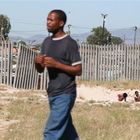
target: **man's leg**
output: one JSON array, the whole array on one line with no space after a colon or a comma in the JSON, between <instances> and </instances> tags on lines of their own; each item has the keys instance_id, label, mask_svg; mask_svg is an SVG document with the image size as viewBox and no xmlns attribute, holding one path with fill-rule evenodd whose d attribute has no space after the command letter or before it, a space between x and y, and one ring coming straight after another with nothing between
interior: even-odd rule
<instances>
[{"instance_id":1,"label":"man's leg","mask_svg":"<svg viewBox=\"0 0 140 140\"><path fill-rule=\"evenodd\" d=\"M64 94L56 96L52 97L49 97L50 107L50 114L47 122L46 125L44 132L44 140L61 140L61 138L65 131L69 122L69 118L71 109L73 107L76 96L75 95L67 94Z\"/></svg>"},{"instance_id":2,"label":"man's leg","mask_svg":"<svg viewBox=\"0 0 140 140\"><path fill-rule=\"evenodd\" d=\"M76 130L73 124L71 114L69 117L69 121L66 129L61 140L80 140Z\"/></svg>"}]
</instances>

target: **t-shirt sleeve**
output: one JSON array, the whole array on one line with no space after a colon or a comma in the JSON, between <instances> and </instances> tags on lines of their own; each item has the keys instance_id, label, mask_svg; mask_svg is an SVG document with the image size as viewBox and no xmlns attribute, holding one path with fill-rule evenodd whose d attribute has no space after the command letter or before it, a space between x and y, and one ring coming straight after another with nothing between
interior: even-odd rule
<instances>
[{"instance_id":1,"label":"t-shirt sleeve","mask_svg":"<svg viewBox=\"0 0 140 140\"><path fill-rule=\"evenodd\" d=\"M77 43L75 42L77 41L74 41L68 45L67 54L67 59L69 60L71 65L74 66L80 64L81 64L81 59L79 51L79 47Z\"/></svg>"},{"instance_id":2,"label":"t-shirt sleeve","mask_svg":"<svg viewBox=\"0 0 140 140\"><path fill-rule=\"evenodd\" d=\"M45 43L45 39L41 45L40 52L40 54L45 55L46 55Z\"/></svg>"},{"instance_id":3,"label":"t-shirt sleeve","mask_svg":"<svg viewBox=\"0 0 140 140\"><path fill-rule=\"evenodd\" d=\"M42 55L46 55L48 47L50 43L51 42L50 37L46 37L43 42L41 46L40 52Z\"/></svg>"}]
</instances>

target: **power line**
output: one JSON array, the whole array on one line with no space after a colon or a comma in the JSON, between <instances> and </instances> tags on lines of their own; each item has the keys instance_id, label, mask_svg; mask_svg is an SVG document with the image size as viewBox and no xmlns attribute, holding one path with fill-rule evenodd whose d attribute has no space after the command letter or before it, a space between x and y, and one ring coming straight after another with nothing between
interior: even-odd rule
<instances>
[{"instance_id":1,"label":"power line","mask_svg":"<svg viewBox=\"0 0 140 140\"><path fill-rule=\"evenodd\" d=\"M72 25L72 28L83 29L91 29L93 28L85 27L84 27Z\"/></svg>"},{"instance_id":2,"label":"power line","mask_svg":"<svg viewBox=\"0 0 140 140\"><path fill-rule=\"evenodd\" d=\"M16 30L18 31L14 30L9 31L14 33L15 32L22 32L20 33L25 32L43 32L41 31L46 32L46 30L31 30L25 31L21 30L23 31Z\"/></svg>"},{"instance_id":3,"label":"power line","mask_svg":"<svg viewBox=\"0 0 140 140\"><path fill-rule=\"evenodd\" d=\"M14 23L22 24L31 25L40 26L44 26L44 24L38 23L25 22L21 21L15 21ZM71 28L76 29L87 29L92 30L94 28L92 27L86 27L69 24L71 25ZM121 28L115 28L115 30L124 29L129 29L133 27L127 27L129 28L123 27ZM68 27L68 25L65 26ZM112 29L113 29L113 28L112 27Z\"/></svg>"},{"instance_id":4,"label":"power line","mask_svg":"<svg viewBox=\"0 0 140 140\"><path fill-rule=\"evenodd\" d=\"M26 22L13 22L15 23L22 24L30 25L34 25L37 26L35 25L40 26L44 26L44 24L38 24Z\"/></svg>"}]
</instances>

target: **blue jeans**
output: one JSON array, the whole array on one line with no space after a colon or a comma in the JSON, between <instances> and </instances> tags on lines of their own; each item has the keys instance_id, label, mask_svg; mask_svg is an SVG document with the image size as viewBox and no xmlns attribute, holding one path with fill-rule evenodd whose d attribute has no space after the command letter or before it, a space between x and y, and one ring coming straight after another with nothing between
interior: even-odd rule
<instances>
[{"instance_id":1,"label":"blue jeans","mask_svg":"<svg viewBox=\"0 0 140 140\"><path fill-rule=\"evenodd\" d=\"M45 127L44 134L44 140L79 140L78 134L77 133L72 122L71 111L74 105L74 104L76 97L76 91L74 91L75 93L66 94L64 93L60 95L54 96L49 97L50 112L48 120Z\"/></svg>"}]
</instances>

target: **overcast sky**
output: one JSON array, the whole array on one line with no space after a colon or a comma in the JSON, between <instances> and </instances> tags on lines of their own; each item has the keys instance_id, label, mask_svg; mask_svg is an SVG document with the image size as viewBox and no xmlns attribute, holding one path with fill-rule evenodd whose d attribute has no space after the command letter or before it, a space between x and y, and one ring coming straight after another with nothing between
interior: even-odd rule
<instances>
[{"instance_id":1,"label":"overcast sky","mask_svg":"<svg viewBox=\"0 0 140 140\"><path fill-rule=\"evenodd\" d=\"M56 9L61 9L65 11L68 17L67 25L66 26L71 23L71 32L76 34L90 32L93 27L102 26L103 19L101 15L101 13L105 14L109 14L107 15L105 24L106 28L111 29L132 28L135 26L140 27L140 0L0 0L0 14L8 15L7 16L11 19L10 20L12 27L11 32L10 34L14 35L29 36L37 34L46 34L47 36L46 25L46 19L47 15L51 10ZM67 28L64 29L67 30Z\"/></svg>"}]
</instances>

